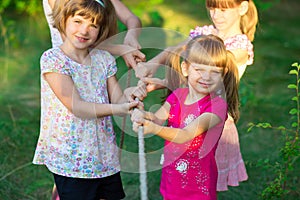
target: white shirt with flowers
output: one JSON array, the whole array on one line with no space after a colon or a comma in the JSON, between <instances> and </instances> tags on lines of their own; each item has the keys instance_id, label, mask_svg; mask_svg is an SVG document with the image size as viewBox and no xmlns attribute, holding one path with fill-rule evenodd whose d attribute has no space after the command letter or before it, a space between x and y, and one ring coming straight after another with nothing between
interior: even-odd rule
<instances>
[{"instance_id":1,"label":"white shirt with flowers","mask_svg":"<svg viewBox=\"0 0 300 200\"><path fill-rule=\"evenodd\" d=\"M60 73L71 77L82 99L88 102L103 103L109 103L107 88L107 79L115 74L117 70L115 59L108 52L96 49L90 52L91 62L90 66L80 64L72 60L68 57L58 48L52 48L42 54L41 61L41 120L40 133L33 161L34 164L44 164L53 173L68 177L85 178L99 178L109 176L120 171L118 152L118 148L116 144L111 116L106 117L85 119L77 117L66 108L59 100L43 77L44 74L48 72Z\"/></svg>"}]
</instances>

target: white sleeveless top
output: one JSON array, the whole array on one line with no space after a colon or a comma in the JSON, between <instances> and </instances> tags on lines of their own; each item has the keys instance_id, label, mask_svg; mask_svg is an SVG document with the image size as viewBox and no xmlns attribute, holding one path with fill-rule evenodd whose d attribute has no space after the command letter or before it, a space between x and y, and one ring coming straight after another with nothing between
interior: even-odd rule
<instances>
[{"instance_id":1,"label":"white sleeveless top","mask_svg":"<svg viewBox=\"0 0 300 200\"><path fill-rule=\"evenodd\" d=\"M52 47L57 47L61 45L63 43L62 38L59 32L56 28L53 27L53 20L51 14L52 16L52 10L49 4L48 0L43 0L43 7L45 16L50 30L51 39Z\"/></svg>"}]
</instances>

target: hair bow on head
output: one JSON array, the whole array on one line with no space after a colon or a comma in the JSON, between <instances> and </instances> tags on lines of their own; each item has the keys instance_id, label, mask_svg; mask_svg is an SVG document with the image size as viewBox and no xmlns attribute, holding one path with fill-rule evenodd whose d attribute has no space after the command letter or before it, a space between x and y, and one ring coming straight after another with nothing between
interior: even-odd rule
<instances>
[{"instance_id":1,"label":"hair bow on head","mask_svg":"<svg viewBox=\"0 0 300 200\"><path fill-rule=\"evenodd\" d=\"M104 9L105 7L105 6L102 0L95 0L96 2L100 4Z\"/></svg>"}]
</instances>

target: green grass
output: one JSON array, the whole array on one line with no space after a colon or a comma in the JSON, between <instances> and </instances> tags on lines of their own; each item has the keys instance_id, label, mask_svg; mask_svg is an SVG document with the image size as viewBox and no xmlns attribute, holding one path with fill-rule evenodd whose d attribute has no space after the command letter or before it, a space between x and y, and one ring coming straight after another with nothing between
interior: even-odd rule
<instances>
[{"instance_id":1,"label":"green grass","mask_svg":"<svg viewBox=\"0 0 300 200\"><path fill-rule=\"evenodd\" d=\"M248 171L249 179L238 187L230 187L229 191L219 193L219 200L248 200L259 199L259 195L273 177L273 171L256 165L259 159L269 159L274 163L279 157L279 148L282 143L280 133L259 129L254 129L247 134L247 123L252 122L269 122L276 126L281 125L289 126L291 120L288 112L293 106L290 99L294 94L286 87L294 78L288 74L292 62L299 62L300 48L299 28L300 6L295 0L285 0L269 10L260 12L260 23L254 43L255 51L255 63L248 68L242 80L240 89L242 106L241 107L241 118L238 124L242 154ZM49 199L54 179L45 167L32 165L31 163L39 133L39 59L42 52L50 47L50 38L48 29L43 15L28 19L22 16L15 16L18 18L17 25L12 27L13 37L9 54L5 54L4 48L0 49L0 182L0 199L6 200ZM165 0L163 4L158 6L147 6L142 11L138 8L133 9L142 19L145 25L150 21L145 11L158 10L163 19L163 27L179 31L183 34L188 34L189 29L208 22L207 14L201 3L191 5L188 1L177 1ZM127 200L134 200L139 199L139 177L137 173L123 172L122 176ZM148 173L149 200L158 200L162 199L159 193L160 169ZM298 159L296 165L295 173L291 175L290 186L293 191L284 199L300 199L299 176L300 164ZM131 152L137 152L137 141L128 123L126 130L130 132L125 136L124 149ZM156 151L162 148L163 141L156 137L146 139L147 151ZM146 109L156 109L151 106L156 105L162 100L156 96L162 96L161 92L149 94L145 102ZM120 57L118 61L119 67L118 77L123 79L123 74L127 70ZM142 7L146 1L132 1L126 0L125 3L132 7L136 5ZM151 58L155 52L147 49L147 58ZM4 67L3 63L8 63L8 68ZM120 126L116 126L116 131L119 132ZM0 38L1 48L4 41Z\"/></svg>"}]
</instances>

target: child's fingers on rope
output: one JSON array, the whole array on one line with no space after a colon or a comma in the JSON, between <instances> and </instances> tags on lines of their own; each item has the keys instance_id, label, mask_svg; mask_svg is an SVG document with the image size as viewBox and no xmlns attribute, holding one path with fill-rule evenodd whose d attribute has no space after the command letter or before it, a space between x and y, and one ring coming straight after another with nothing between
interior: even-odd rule
<instances>
[{"instance_id":1,"label":"child's fingers on rope","mask_svg":"<svg viewBox=\"0 0 300 200\"><path fill-rule=\"evenodd\" d=\"M132 128L134 132L138 133L139 129L139 128L142 124L135 122L132 123Z\"/></svg>"},{"instance_id":2,"label":"child's fingers on rope","mask_svg":"<svg viewBox=\"0 0 300 200\"><path fill-rule=\"evenodd\" d=\"M135 108L141 103L137 101L133 101L125 104L129 105L128 106L128 110L129 114L132 114L133 110L134 112L134 108Z\"/></svg>"},{"instance_id":3,"label":"child's fingers on rope","mask_svg":"<svg viewBox=\"0 0 300 200\"><path fill-rule=\"evenodd\" d=\"M141 102L147 95L147 91L146 84L145 84L141 81L139 79L138 85L137 83L136 96Z\"/></svg>"},{"instance_id":4,"label":"child's fingers on rope","mask_svg":"<svg viewBox=\"0 0 300 200\"><path fill-rule=\"evenodd\" d=\"M144 84L139 83L136 87L131 87L126 89L126 94L130 94L131 95L126 98L130 101L135 101L136 99L141 100L142 100L147 96L147 92L146 87Z\"/></svg>"},{"instance_id":5,"label":"child's fingers on rope","mask_svg":"<svg viewBox=\"0 0 300 200\"><path fill-rule=\"evenodd\" d=\"M147 61L146 60L146 58L145 54L144 54L140 51L139 50L135 50L133 53L133 54L135 58L136 63L143 62Z\"/></svg>"},{"instance_id":6,"label":"child's fingers on rope","mask_svg":"<svg viewBox=\"0 0 300 200\"><path fill-rule=\"evenodd\" d=\"M136 68L138 63L140 62L144 62L146 59L145 55L141 52L139 50L135 49L136 50L129 50L131 51L127 53L122 56L125 61L125 62L127 66L132 68L134 69ZM130 48L132 48L131 46Z\"/></svg>"},{"instance_id":7,"label":"child's fingers on rope","mask_svg":"<svg viewBox=\"0 0 300 200\"><path fill-rule=\"evenodd\" d=\"M141 124L142 123L142 119L144 119L144 115L143 111L137 108L133 109L133 110L131 114L131 120L132 122L136 122ZM135 101L138 102L140 101Z\"/></svg>"},{"instance_id":8,"label":"child's fingers on rope","mask_svg":"<svg viewBox=\"0 0 300 200\"><path fill-rule=\"evenodd\" d=\"M136 98L143 100L147 95L147 92L145 87L143 86L137 86L135 87L129 87L124 90L124 94L126 98L129 102L135 101Z\"/></svg>"},{"instance_id":9,"label":"child's fingers on rope","mask_svg":"<svg viewBox=\"0 0 300 200\"><path fill-rule=\"evenodd\" d=\"M131 116L131 120L133 123L132 122L132 127L135 132L138 132L139 128L139 126L142 126L145 120L144 118L145 116L145 112L141 109L143 108L138 109L140 108L136 108L132 111ZM136 102L141 102L139 101L138 101Z\"/></svg>"},{"instance_id":10,"label":"child's fingers on rope","mask_svg":"<svg viewBox=\"0 0 300 200\"><path fill-rule=\"evenodd\" d=\"M145 77L140 80L143 81L144 84L146 84L146 91L149 92L153 91L154 90L161 89L167 87L167 80L165 79L156 78L152 77Z\"/></svg>"},{"instance_id":11,"label":"child's fingers on rope","mask_svg":"<svg viewBox=\"0 0 300 200\"><path fill-rule=\"evenodd\" d=\"M135 69L134 67L135 72L135 76L138 78L148 77L152 77L154 72L153 68L151 63L141 62L139 62L136 67Z\"/></svg>"},{"instance_id":12,"label":"child's fingers on rope","mask_svg":"<svg viewBox=\"0 0 300 200\"><path fill-rule=\"evenodd\" d=\"M144 110L144 103L142 101L138 101L138 106L137 104L136 108Z\"/></svg>"}]
</instances>

